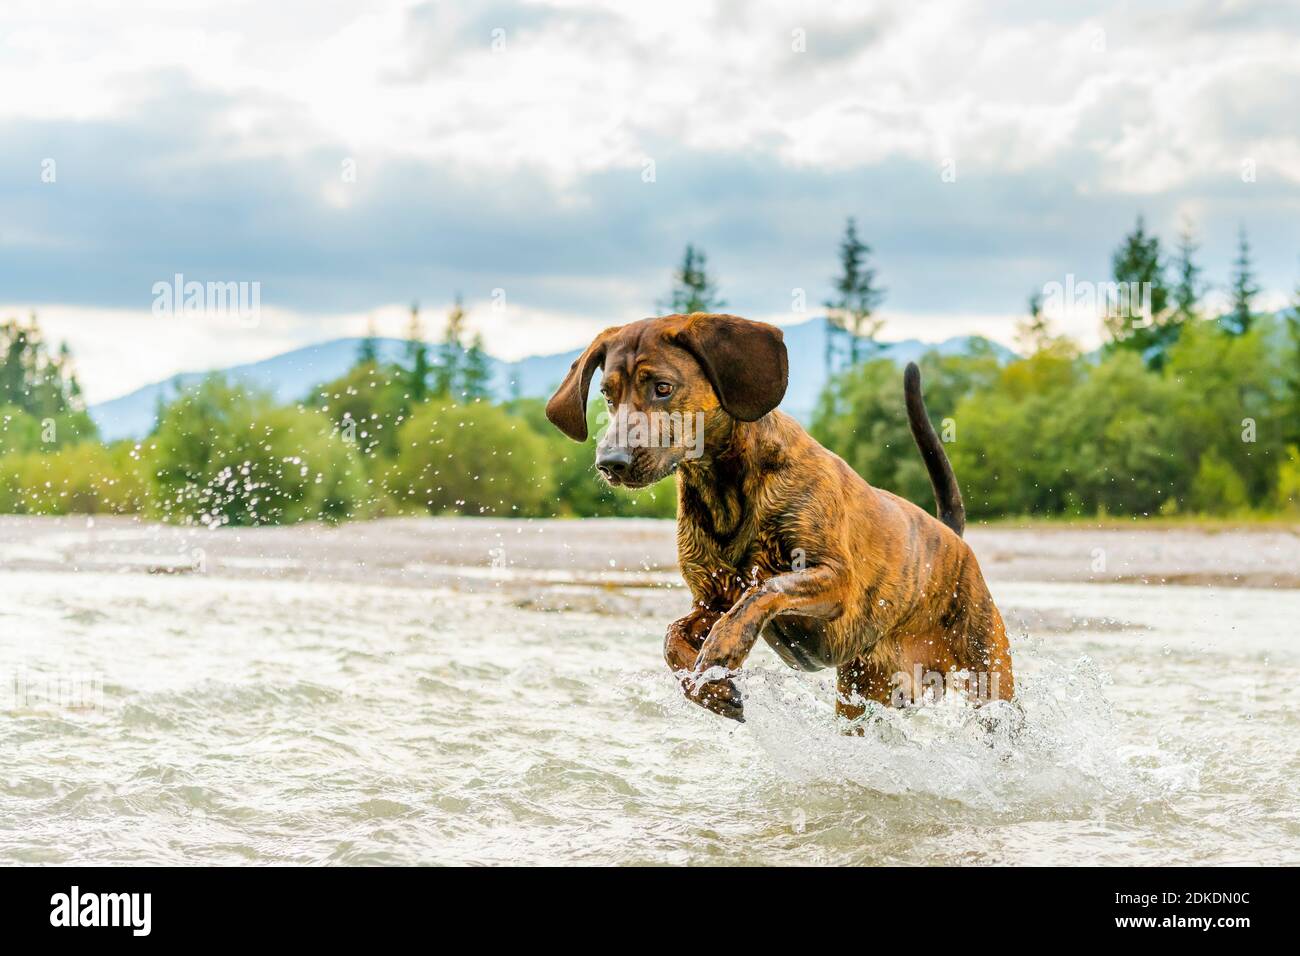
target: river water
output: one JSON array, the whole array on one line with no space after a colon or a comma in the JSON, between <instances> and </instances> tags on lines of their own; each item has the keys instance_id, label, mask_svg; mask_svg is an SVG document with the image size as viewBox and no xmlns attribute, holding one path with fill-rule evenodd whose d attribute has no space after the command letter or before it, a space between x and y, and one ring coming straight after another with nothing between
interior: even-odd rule
<instances>
[{"instance_id":1,"label":"river water","mask_svg":"<svg viewBox=\"0 0 1300 956\"><path fill-rule=\"evenodd\" d=\"M0 577L0 863L520 863L667 864L1300 863L1299 590L1007 581L992 588L1020 632L1013 643L1023 720L983 720L952 702L884 716L851 737L834 724L832 673L796 674L760 645L745 677L748 723L727 722L683 702L659 655L664 625L681 610L682 592L665 586L636 593L640 613L612 613L582 599L589 592L618 598L619 584L550 583L572 598L559 606L521 599L519 589L476 589L266 576L17 569Z\"/></svg>"}]
</instances>

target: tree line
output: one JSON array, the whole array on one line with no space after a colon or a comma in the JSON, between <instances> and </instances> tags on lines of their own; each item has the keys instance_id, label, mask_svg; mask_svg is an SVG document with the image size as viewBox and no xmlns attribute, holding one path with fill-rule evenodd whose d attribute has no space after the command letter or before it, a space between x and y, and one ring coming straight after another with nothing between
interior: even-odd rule
<instances>
[{"instance_id":1,"label":"tree line","mask_svg":"<svg viewBox=\"0 0 1300 956\"><path fill-rule=\"evenodd\" d=\"M243 526L435 513L529 517L575 515L672 516L676 504L673 489L665 485L633 494L616 493L599 482L594 471L594 438L586 447L573 444L548 424L541 399L517 397L498 403L491 398L491 367L478 336L469 337L466 313L458 300L447 316L439 343L427 343L418 307L413 305L403 354L396 360L382 359L373 326L361 342L353 365L341 378L317 386L299 402L278 405L270 395L213 375L160 403L152 433L138 441L99 442L65 349L52 354L41 338L36 320L0 324L5 404L0 409L0 513L37 514L119 513L208 526ZM593 436L599 409L593 402Z\"/></svg>"},{"instance_id":2,"label":"tree line","mask_svg":"<svg viewBox=\"0 0 1300 956\"><path fill-rule=\"evenodd\" d=\"M672 517L676 507L672 479L636 493L609 490L592 467L601 403L592 400L588 443L576 446L548 424L542 398L493 397L491 364L458 298L435 345L427 343L419 306L412 305L402 356L384 359L372 325L347 372L288 405L215 375L161 403L152 432L142 440L101 444L86 409L68 349L48 347L35 320L0 323L0 513L126 513L209 526L273 524L411 514ZM1140 218L1112 256L1113 282L1145 290L1140 303L1124 299L1105 313L1106 344L1090 355L1059 331L1036 291L1016 332L1021 356L1006 362L988 341L974 338L967 354L922 357L928 406L953 461L972 517L1300 513L1300 289L1292 308L1272 315L1254 309L1259 291L1245 234L1240 235L1225 310L1209 315L1196 240L1186 227L1169 254ZM827 383L809 428L870 482L930 507L930 488L904 419L900 367L881 350L879 307L885 296L869 247L850 218L839 245L839 267L827 301ZM677 312L725 309L704 251L688 244L661 310Z\"/></svg>"},{"instance_id":3,"label":"tree line","mask_svg":"<svg viewBox=\"0 0 1300 956\"><path fill-rule=\"evenodd\" d=\"M1300 511L1300 286L1290 307L1275 314L1261 313L1254 303L1260 291L1245 230L1240 231L1228 283L1226 308L1211 310L1193 232L1185 223L1170 255L1140 217L1112 255L1112 287L1141 290L1141 295L1104 302L1105 344L1090 355L1057 329L1043 308L1043 292L1034 292L1016 333L1021 356L1004 365L989 344L977 341L967 355L927 355L921 361L928 407L949 451L972 517L1216 514L1240 516ZM930 493L923 468L913 447L898 393L899 370L891 360L876 358L854 363L831 378L817 405L811 432L870 481L928 506ZM849 275L851 262L845 254L843 274Z\"/></svg>"}]
</instances>

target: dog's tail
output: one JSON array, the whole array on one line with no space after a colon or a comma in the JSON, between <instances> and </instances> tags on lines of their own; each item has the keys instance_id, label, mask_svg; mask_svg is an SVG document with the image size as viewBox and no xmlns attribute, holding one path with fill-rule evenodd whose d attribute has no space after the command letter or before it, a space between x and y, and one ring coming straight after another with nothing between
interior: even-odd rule
<instances>
[{"instance_id":1,"label":"dog's tail","mask_svg":"<svg viewBox=\"0 0 1300 956\"><path fill-rule=\"evenodd\" d=\"M913 362L909 362L904 372L904 394L910 429L924 461L934 492L939 519L959 535L963 535L965 524L965 509L953 470L939 438L929 418L922 394L919 367Z\"/></svg>"}]
</instances>

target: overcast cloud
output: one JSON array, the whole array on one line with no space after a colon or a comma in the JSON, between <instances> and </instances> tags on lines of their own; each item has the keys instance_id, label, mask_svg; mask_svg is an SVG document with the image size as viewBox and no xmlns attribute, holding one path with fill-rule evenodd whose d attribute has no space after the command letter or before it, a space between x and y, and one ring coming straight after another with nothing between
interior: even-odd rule
<instances>
[{"instance_id":1,"label":"overcast cloud","mask_svg":"<svg viewBox=\"0 0 1300 956\"><path fill-rule=\"evenodd\" d=\"M124 2L113 4L7 1L0 9L0 315L37 310L50 332L71 342L91 399L101 400L177 371L260 358L303 343L361 332L372 315L386 334L402 334L405 304L420 299L432 334L453 294L462 292L492 352L506 357L578 346L596 329L652 313L686 241L704 246L733 312L791 322L792 289L805 289L811 311L827 294L844 217L856 215L886 287L886 338L984 332L1006 341L1030 291L1068 275L1104 281L1111 251L1139 212L1168 242L1187 217L1201 234L1207 279L1226 284L1238 224L1249 230L1267 302L1280 304L1300 279L1300 19L1295 3L1072 4L1070 15L1045 13L1040 3L680 3ZM261 282L263 317L256 329L151 315L152 285L179 273L196 280ZM1095 342L1096 325L1076 318L1070 332ZM488 307L496 289L504 290L504 312Z\"/></svg>"}]
</instances>

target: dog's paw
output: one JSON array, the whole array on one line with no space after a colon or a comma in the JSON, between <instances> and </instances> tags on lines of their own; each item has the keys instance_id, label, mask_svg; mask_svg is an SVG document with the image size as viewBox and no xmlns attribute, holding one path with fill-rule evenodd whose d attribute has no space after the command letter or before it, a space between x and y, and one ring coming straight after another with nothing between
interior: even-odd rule
<instances>
[{"instance_id":1,"label":"dog's paw","mask_svg":"<svg viewBox=\"0 0 1300 956\"><path fill-rule=\"evenodd\" d=\"M743 699L733 681L729 679L719 679L697 684L689 681L686 688L688 698L711 712L738 722L744 722L744 714Z\"/></svg>"}]
</instances>

